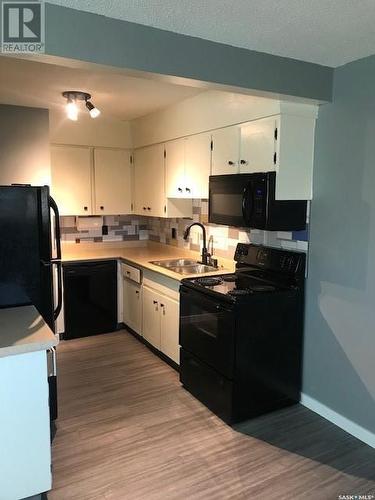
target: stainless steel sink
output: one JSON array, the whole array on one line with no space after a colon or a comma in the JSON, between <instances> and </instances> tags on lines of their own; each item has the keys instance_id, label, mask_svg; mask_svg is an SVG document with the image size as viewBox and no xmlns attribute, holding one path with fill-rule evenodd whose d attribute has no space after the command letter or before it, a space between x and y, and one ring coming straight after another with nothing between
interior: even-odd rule
<instances>
[{"instance_id":1,"label":"stainless steel sink","mask_svg":"<svg viewBox=\"0 0 375 500\"><path fill-rule=\"evenodd\" d=\"M166 268L197 265L197 261L190 259L181 259L164 260L158 261L153 261L149 263L151 263L158 266Z\"/></svg>"},{"instance_id":2,"label":"stainless steel sink","mask_svg":"<svg viewBox=\"0 0 375 500\"><path fill-rule=\"evenodd\" d=\"M190 274L200 274L219 270L216 267L202 264L190 259L176 259L172 260L151 261L150 263L164 268L179 274L189 275Z\"/></svg>"}]
</instances>

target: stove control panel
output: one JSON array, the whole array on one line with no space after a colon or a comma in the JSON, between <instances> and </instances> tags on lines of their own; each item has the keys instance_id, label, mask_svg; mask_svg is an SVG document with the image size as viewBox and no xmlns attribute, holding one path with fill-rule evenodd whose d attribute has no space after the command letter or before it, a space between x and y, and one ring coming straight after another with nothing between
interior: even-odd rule
<instances>
[{"instance_id":1,"label":"stove control panel","mask_svg":"<svg viewBox=\"0 0 375 500\"><path fill-rule=\"evenodd\" d=\"M300 252L292 252L258 245L239 243L237 246L234 259L239 265L248 265L272 271L295 275L298 274L304 275L305 263L305 254Z\"/></svg>"}]
</instances>

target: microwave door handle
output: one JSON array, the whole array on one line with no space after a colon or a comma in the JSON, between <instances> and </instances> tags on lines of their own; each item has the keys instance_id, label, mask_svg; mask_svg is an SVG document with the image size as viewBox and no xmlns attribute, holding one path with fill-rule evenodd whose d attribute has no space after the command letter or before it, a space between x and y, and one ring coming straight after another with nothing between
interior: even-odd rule
<instances>
[{"instance_id":1,"label":"microwave door handle","mask_svg":"<svg viewBox=\"0 0 375 500\"><path fill-rule=\"evenodd\" d=\"M253 210L253 202L252 197L253 189L253 185L250 181L245 188L243 192L242 207L242 211L243 217L246 223L249 223Z\"/></svg>"}]
</instances>

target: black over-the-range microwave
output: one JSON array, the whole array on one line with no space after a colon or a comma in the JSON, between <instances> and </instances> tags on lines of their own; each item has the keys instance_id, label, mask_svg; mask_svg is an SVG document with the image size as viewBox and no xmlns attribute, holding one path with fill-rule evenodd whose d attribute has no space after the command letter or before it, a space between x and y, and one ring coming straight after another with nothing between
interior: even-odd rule
<instances>
[{"instance_id":1,"label":"black over-the-range microwave","mask_svg":"<svg viewBox=\"0 0 375 500\"><path fill-rule=\"evenodd\" d=\"M212 223L238 227L245 227L266 230L278 230L282 231L303 230L306 226L307 200L292 200L280 201L275 199L276 173L271 171L264 173L219 175L210 176L209 183L209 222Z\"/></svg>"}]
</instances>

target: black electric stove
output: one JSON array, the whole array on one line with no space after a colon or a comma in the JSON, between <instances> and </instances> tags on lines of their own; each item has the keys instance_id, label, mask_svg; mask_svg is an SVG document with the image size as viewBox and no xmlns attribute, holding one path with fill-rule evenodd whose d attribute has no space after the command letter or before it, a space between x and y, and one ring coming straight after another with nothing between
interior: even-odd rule
<instances>
[{"instance_id":1,"label":"black electric stove","mask_svg":"<svg viewBox=\"0 0 375 500\"><path fill-rule=\"evenodd\" d=\"M234 274L184 279L180 289L180 335L181 355L180 378L183 386L225 421L232 424L299 401L301 387L305 253L292 252L251 244L238 244L235 254L236 270Z\"/></svg>"}]
</instances>

